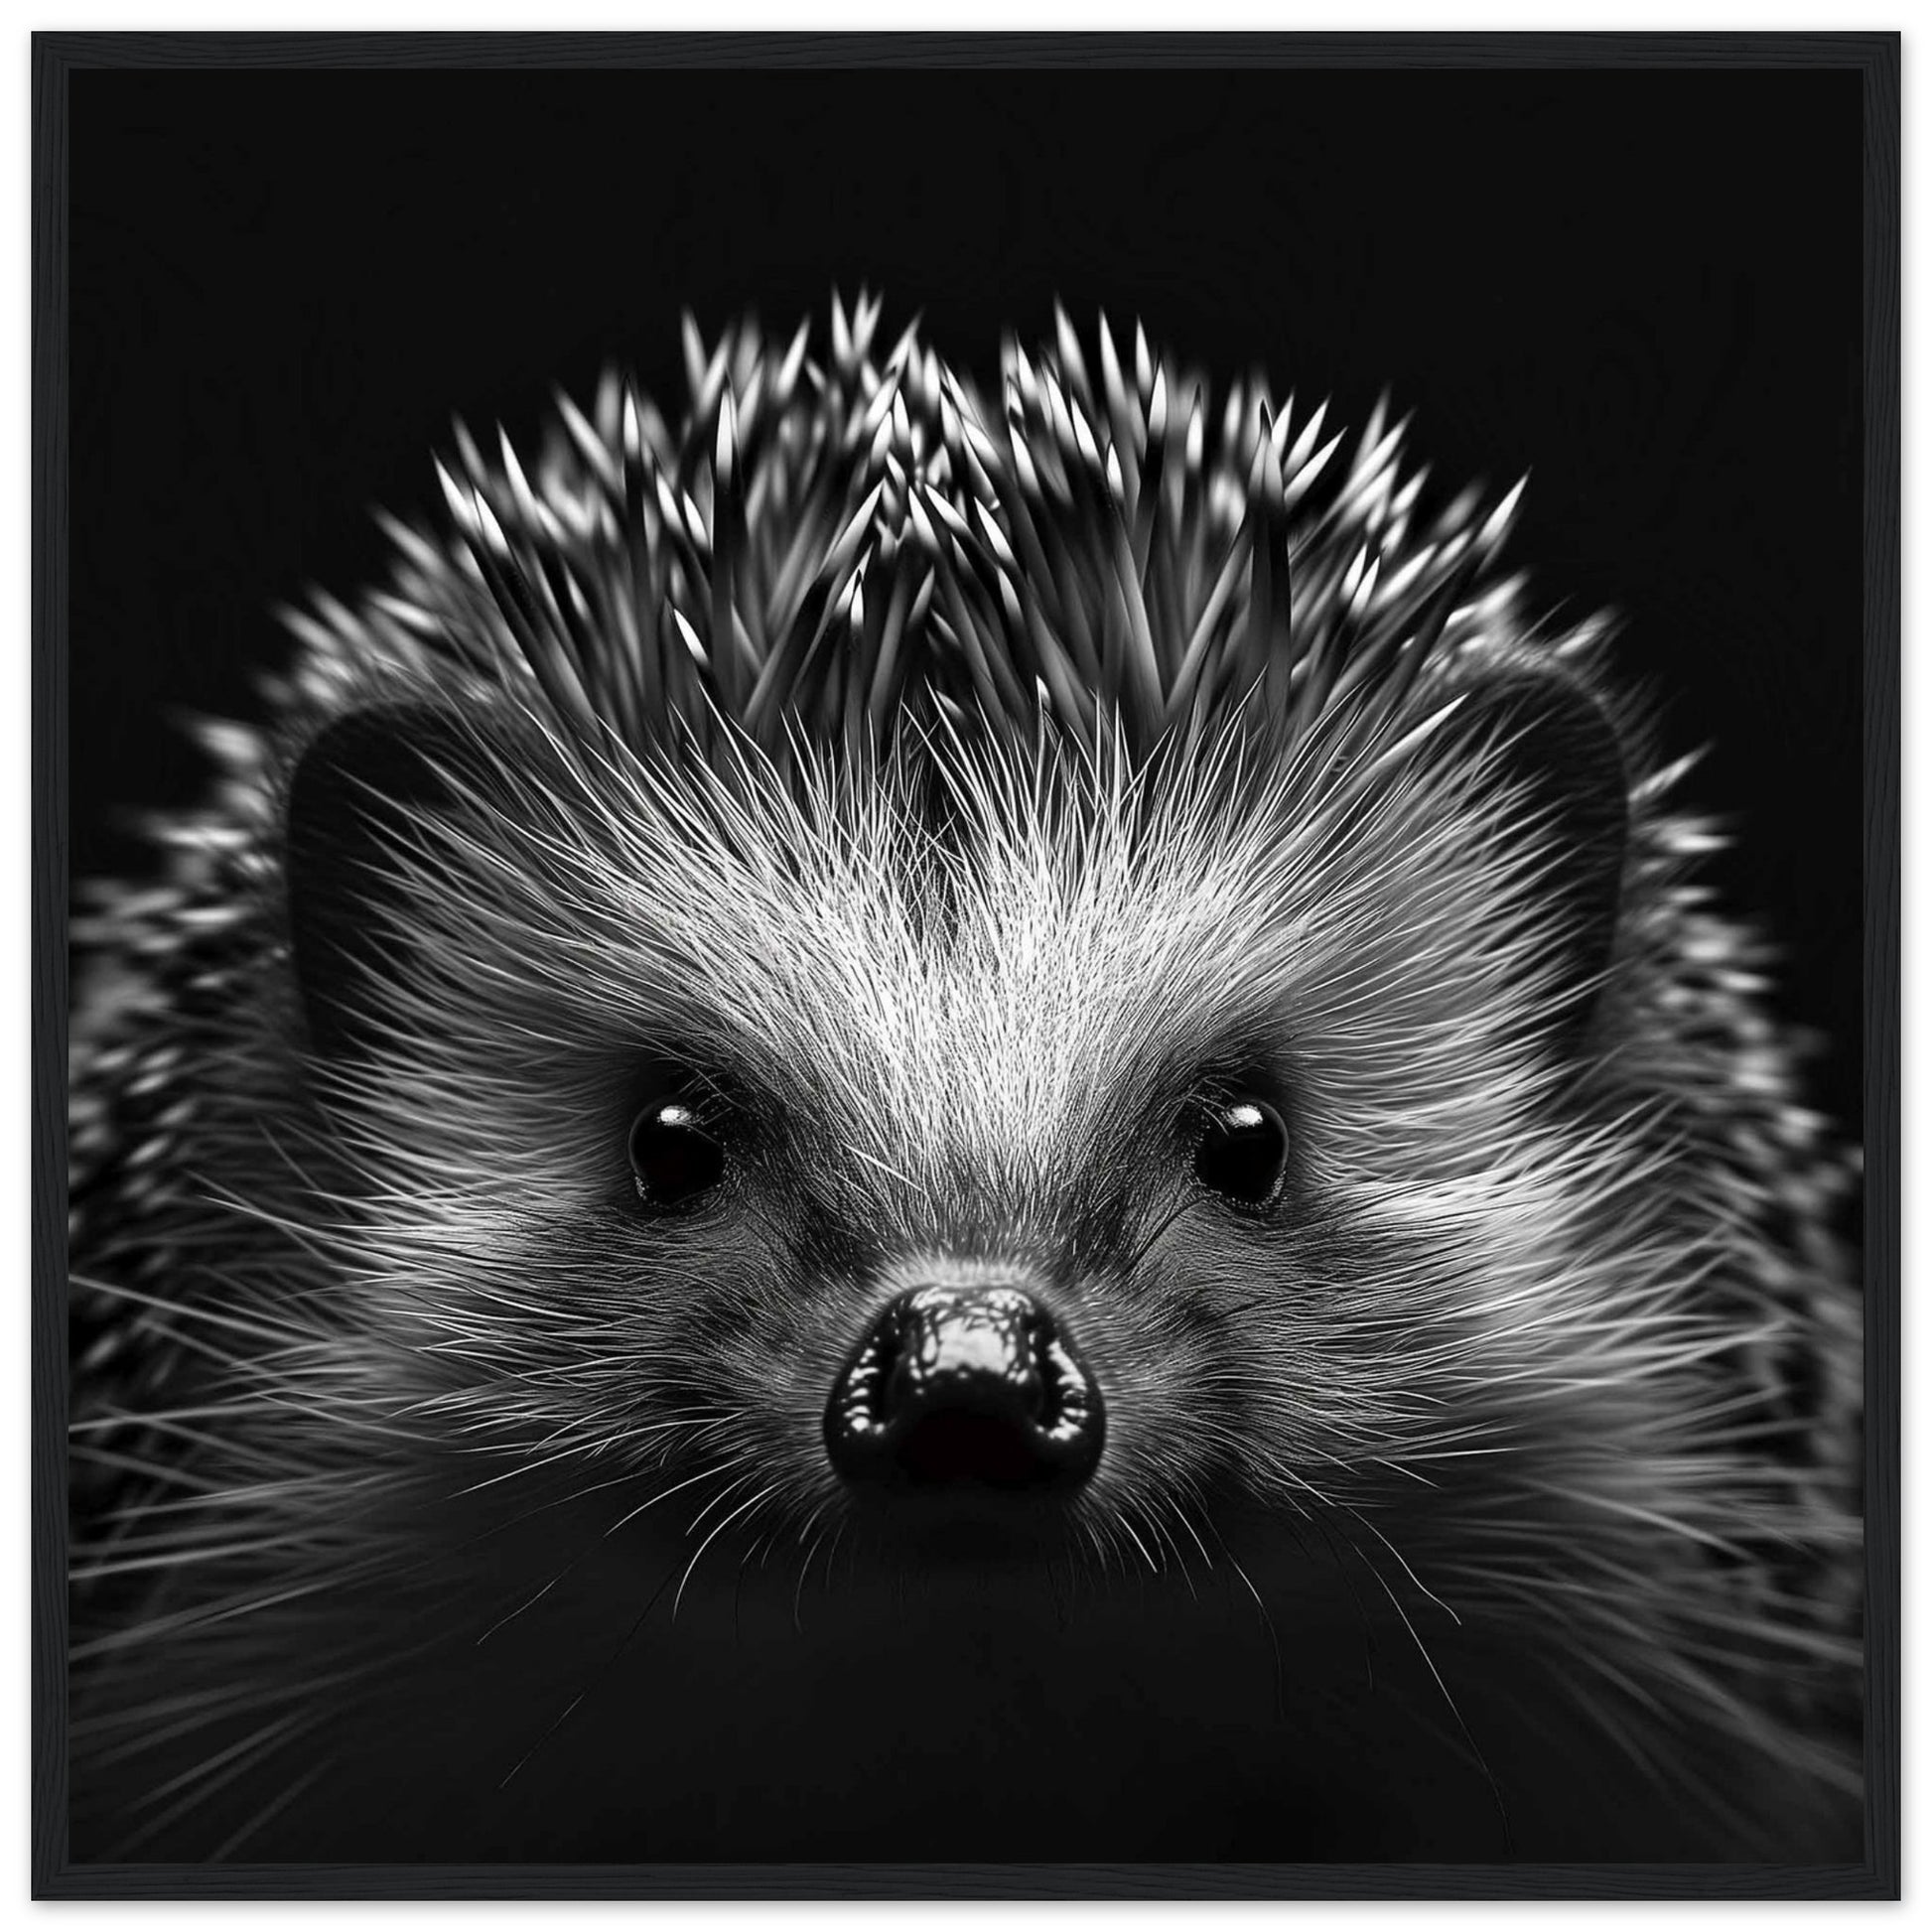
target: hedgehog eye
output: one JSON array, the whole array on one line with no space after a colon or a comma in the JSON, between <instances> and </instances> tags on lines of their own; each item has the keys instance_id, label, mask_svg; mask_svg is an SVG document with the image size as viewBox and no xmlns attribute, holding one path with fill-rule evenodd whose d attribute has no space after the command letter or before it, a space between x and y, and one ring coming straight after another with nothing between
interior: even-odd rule
<instances>
[{"instance_id":1,"label":"hedgehog eye","mask_svg":"<svg viewBox=\"0 0 1932 1932\"><path fill-rule=\"evenodd\" d=\"M649 1106L633 1121L628 1138L628 1155L640 1197L653 1206L667 1207L683 1203L715 1186L723 1176L725 1158L723 1146L702 1124L688 1105L674 1101Z\"/></svg>"},{"instance_id":2,"label":"hedgehog eye","mask_svg":"<svg viewBox=\"0 0 1932 1932\"><path fill-rule=\"evenodd\" d=\"M1246 1098L1213 1105L1195 1153L1194 1172L1203 1185L1228 1198L1246 1205L1264 1205L1276 1199L1285 1178L1289 1150L1289 1133L1282 1115L1265 1101Z\"/></svg>"}]
</instances>

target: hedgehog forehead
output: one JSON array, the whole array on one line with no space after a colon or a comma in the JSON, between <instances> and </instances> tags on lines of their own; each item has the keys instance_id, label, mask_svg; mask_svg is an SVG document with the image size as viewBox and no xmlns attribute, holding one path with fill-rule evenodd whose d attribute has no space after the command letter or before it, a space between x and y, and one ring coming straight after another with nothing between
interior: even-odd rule
<instances>
[{"instance_id":1,"label":"hedgehog forehead","mask_svg":"<svg viewBox=\"0 0 1932 1932\"><path fill-rule=\"evenodd\" d=\"M1466 1065L1466 1040L1506 1033L1523 983L1506 877L1466 829L1456 786L1427 772L1385 781L1358 807L1339 813L1293 759L1240 786L1203 786L1189 772L1052 759L1010 743L958 768L936 813L928 770L826 767L785 774L759 763L564 767L526 795L485 801L449 862L477 875L439 893L427 877L410 915L443 932L429 952L447 983L440 1004L494 1055L504 1038L566 1040L585 1065L672 1061L763 1096L787 1116L897 1171L943 1160L1065 1171L1081 1147L1102 1149L1193 1085L1319 1058L1389 1063L1366 1034L1390 1032L1415 1044L1407 1065ZM481 950L467 926L481 908L499 943Z\"/></svg>"},{"instance_id":2,"label":"hedgehog forehead","mask_svg":"<svg viewBox=\"0 0 1932 1932\"><path fill-rule=\"evenodd\" d=\"M1271 992L1266 934L1254 930L1256 897L1231 866L1204 858L1176 868L1171 850L1138 849L1096 819L1079 839L1021 820L939 863L919 858L902 822L874 821L808 847L811 862L779 876L741 863L713 881L710 917L732 928L699 979L719 1046L797 1113L897 1170L964 1160L979 1169L1039 1161L1157 1098Z\"/></svg>"},{"instance_id":3,"label":"hedgehog forehead","mask_svg":"<svg viewBox=\"0 0 1932 1932\"><path fill-rule=\"evenodd\" d=\"M1289 765L1247 790L1210 792L1179 778L1136 790L1131 772L1040 784L1018 758L987 771L942 840L912 797L876 785L741 796L735 837L646 838L622 929L656 933L651 995L683 1006L685 1037L832 1146L927 1185L964 1174L1063 1180L1205 1083L1258 1073L1345 1085L1367 1111L1409 1108L1422 1078L1449 1094L1482 1086L1481 1066L1510 1052L1537 967L1523 935L1536 910L1521 856L1476 835L1460 777L1425 770L1382 784L1359 810L1335 814Z\"/></svg>"}]
</instances>

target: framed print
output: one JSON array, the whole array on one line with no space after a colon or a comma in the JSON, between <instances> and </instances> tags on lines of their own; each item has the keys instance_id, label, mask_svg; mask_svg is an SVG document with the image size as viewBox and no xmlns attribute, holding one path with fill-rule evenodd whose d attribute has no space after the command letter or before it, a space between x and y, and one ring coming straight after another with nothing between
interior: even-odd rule
<instances>
[{"instance_id":1,"label":"framed print","mask_svg":"<svg viewBox=\"0 0 1932 1932\"><path fill-rule=\"evenodd\" d=\"M1897 37L84 37L36 40L36 1885L42 1896L1896 1896Z\"/></svg>"}]
</instances>

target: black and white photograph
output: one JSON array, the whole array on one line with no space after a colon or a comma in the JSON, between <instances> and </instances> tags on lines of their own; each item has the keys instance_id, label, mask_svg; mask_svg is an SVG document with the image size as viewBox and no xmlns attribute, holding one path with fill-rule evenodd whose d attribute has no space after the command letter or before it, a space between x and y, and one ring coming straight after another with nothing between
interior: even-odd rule
<instances>
[{"instance_id":1,"label":"black and white photograph","mask_svg":"<svg viewBox=\"0 0 1932 1932\"><path fill-rule=\"evenodd\" d=\"M1870 600L1873 423L1896 444L1897 366L1871 366L1873 222L1896 275L1897 37L1567 48L1281 37L1015 40L408 40L40 37L41 209L58 207L59 396L36 390L63 525L37 645L41 768L63 773L41 986L58 1012L36 1314L65 1368L38 1387L41 1643L60 1757L36 1783L42 1895L332 1895L331 1870L593 1875L590 1890L728 1895L731 1867L777 1869L766 1894L921 1892L920 1872L1076 1867L1182 1895L1571 1893L1612 1868L1646 1895L1896 1896L1896 1714L1869 1674L1872 1618L1898 1612L1870 1471L1896 1450L1894 1197L1866 1217L1867 1149L1896 1151L1866 999L1896 842L1895 772L1872 774L1898 658Z\"/></svg>"}]
</instances>

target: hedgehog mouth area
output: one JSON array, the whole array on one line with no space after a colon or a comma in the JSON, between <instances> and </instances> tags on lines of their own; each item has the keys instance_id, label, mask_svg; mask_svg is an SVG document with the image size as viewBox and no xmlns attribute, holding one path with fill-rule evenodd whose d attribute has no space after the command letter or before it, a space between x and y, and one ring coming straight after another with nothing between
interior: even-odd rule
<instances>
[{"instance_id":1,"label":"hedgehog mouth area","mask_svg":"<svg viewBox=\"0 0 1932 1932\"><path fill-rule=\"evenodd\" d=\"M1060 1498L1018 1491L992 1482L954 1481L937 1488L894 1491L847 1502L854 1545L877 1565L907 1568L935 1578L1038 1571L1070 1556L1078 1540L1072 1512Z\"/></svg>"}]
</instances>

